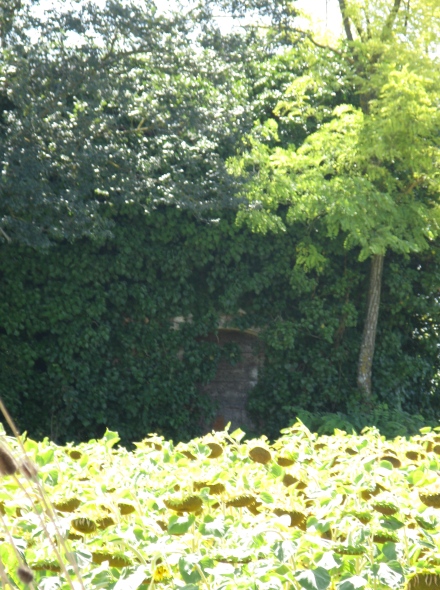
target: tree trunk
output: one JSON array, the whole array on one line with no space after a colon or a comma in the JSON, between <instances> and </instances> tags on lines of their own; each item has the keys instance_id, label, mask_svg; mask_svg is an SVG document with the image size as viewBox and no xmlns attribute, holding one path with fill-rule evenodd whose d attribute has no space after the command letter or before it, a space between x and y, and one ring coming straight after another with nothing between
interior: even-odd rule
<instances>
[{"instance_id":1,"label":"tree trunk","mask_svg":"<svg viewBox=\"0 0 440 590\"><path fill-rule=\"evenodd\" d=\"M358 362L357 383L358 389L362 394L366 407L371 406L372 398L372 367L374 354L376 335L379 312L383 269L384 255L374 255L371 260L370 277L367 305L367 312L363 332Z\"/></svg>"}]
</instances>

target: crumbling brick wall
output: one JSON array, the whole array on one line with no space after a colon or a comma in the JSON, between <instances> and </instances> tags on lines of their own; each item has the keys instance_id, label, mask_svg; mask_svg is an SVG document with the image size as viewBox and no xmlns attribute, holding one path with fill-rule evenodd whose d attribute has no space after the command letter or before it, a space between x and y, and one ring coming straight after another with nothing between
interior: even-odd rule
<instances>
[{"instance_id":1,"label":"crumbling brick wall","mask_svg":"<svg viewBox=\"0 0 440 590\"><path fill-rule=\"evenodd\" d=\"M207 430L222 430L227 423L231 421L231 431L239 427L248 432L256 429L246 410L248 394L258 381L258 374L263 362L263 350L257 334L251 331L241 331L234 329L219 329L217 334L208 335L207 340L218 344L218 346L223 347L228 344L235 344L240 353L238 362L231 362L226 355L220 360L215 377L210 383L201 387L201 392L211 397L217 407L217 413L213 423L209 425L205 425Z\"/></svg>"}]
</instances>

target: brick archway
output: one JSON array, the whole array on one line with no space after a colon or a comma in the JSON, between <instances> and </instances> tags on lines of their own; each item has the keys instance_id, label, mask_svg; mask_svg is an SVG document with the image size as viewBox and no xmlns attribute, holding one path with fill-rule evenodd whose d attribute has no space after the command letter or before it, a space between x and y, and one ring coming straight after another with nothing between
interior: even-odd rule
<instances>
[{"instance_id":1,"label":"brick archway","mask_svg":"<svg viewBox=\"0 0 440 590\"><path fill-rule=\"evenodd\" d=\"M242 331L231 328L222 328L215 334L210 334L205 340L216 343L221 347L230 344L236 345L240 353L240 360L234 364L225 357L220 360L215 377L211 382L201 387L201 391L210 397L217 406L217 413L213 423L205 425L207 430L222 430L227 423L231 421L231 431L239 427L247 432L255 430L255 426L247 413L246 408L248 394L258 382L258 374L263 362L263 354L262 345L255 331Z\"/></svg>"}]
</instances>

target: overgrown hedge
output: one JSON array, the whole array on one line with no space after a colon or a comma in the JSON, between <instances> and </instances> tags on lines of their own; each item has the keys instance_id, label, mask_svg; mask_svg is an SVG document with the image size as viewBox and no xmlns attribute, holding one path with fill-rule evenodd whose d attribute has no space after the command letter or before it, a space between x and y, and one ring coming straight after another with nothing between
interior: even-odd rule
<instances>
[{"instance_id":1,"label":"overgrown hedge","mask_svg":"<svg viewBox=\"0 0 440 590\"><path fill-rule=\"evenodd\" d=\"M334 413L356 414L355 370L365 304L367 263L359 264L355 252L343 254L342 242L334 241L327 254L329 261L320 275L306 273L295 264L297 243L305 237L307 228L295 225L284 235L257 235L234 225L233 213L213 222L169 207L147 215L135 211L116 217L112 239L101 242L86 240L59 244L42 254L18 245L2 245L0 263L0 385L2 398L21 428L36 439L48 436L60 442L100 437L106 427L118 431L124 442L139 440L152 431L181 440L200 434L203 417L215 415L210 400L199 393L196 385L213 379L220 352L216 346L199 338L216 330L220 314L233 315L237 327L261 326L266 362L260 382L250 397L249 409L261 432L273 436L302 410L319 416ZM387 259L373 383L382 406L434 418L439 407L437 338L438 306L436 295L439 273L435 249L421 259ZM173 329L173 316L194 317L179 330Z\"/></svg>"}]
</instances>

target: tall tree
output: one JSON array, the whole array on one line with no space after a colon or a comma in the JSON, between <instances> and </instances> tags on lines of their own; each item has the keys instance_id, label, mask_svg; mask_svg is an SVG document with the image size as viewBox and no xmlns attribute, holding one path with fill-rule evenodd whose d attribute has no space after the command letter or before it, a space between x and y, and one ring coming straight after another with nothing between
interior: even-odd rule
<instances>
[{"instance_id":1,"label":"tall tree","mask_svg":"<svg viewBox=\"0 0 440 590\"><path fill-rule=\"evenodd\" d=\"M319 218L325 225L330 239L342 232L345 237L345 249L358 248L360 261L370 259L370 273L365 320L358 361L357 385L367 406L372 404L372 368L379 312L384 259L388 250L406 255L424 250L440 233L440 110L440 86L438 41L440 34L440 0L403 2L399 0L339 0L344 36L336 46L326 48L309 33L308 38L316 57L308 74L295 81L277 108L278 113L299 123L314 119L318 128L299 146L269 147L260 129L248 140L246 150L230 164L235 173L248 174L247 195L253 205L239 214L257 229L283 228L283 222L278 214L279 205L288 206L287 221L305 221L310 227L310 237L299 250L297 263L313 269L325 264L325 257L313 244L314 222ZM340 104L329 114L314 98L315 92L321 92L322 70L332 70L332 86L350 89L351 99ZM271 120L264 125L265 135L277 140L276 125Z\"/></svg>"}]
</instances>

